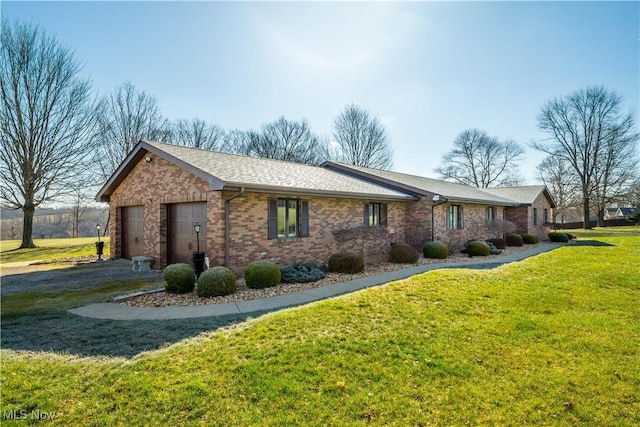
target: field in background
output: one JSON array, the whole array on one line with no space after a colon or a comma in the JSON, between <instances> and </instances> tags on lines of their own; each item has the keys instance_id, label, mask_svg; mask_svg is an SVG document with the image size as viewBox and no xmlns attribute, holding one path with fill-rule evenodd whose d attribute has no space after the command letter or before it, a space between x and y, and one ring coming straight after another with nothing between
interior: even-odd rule
<instances>
[{"instance_id":1,"label":"field in background","mask_svg":"<svg viewBox=\"0 0 640 427\"><path fill-rule=\"evenodd\" d=\"M34 239L35 248L29 249L16 249L20 246L21 240L8 240L0 241L0 263L7 263L28 261L62 259L97 255L95 243L98 237L86 237L84 238L39 239ZM105 242L103 257L108 257L109 251L109 237L101 237L100 240Z\"/></svg>"}]
</instances>

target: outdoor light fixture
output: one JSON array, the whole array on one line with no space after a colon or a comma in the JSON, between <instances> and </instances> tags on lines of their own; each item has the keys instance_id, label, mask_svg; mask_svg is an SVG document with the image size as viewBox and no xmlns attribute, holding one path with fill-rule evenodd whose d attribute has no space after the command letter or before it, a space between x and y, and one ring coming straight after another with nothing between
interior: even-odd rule
<instances>
[{"instance_id":1,"label":"outdoor light fixture","mask_svg":"<svg viewBox=\"0 0 640 427\"><path fill-rule=\"evenodd\" d=\"M199 239L199 235L201 227L200 224L197 223L193 225L194 232L196 233L197 247L197 251L193 253L193 257L192 260L194 264L194 268L197 278L201 274L204 269L204 260L205 256L204 252L200 252Z\"/></svg>"},{"instance_id":2,"label":"outdoor light fixture","mask_svg":"<svg viewBox=\"0 0 640 427\"><path fill-rule=\"evenodd\" d=\"M98 241L95 243L96 247L96 252L98 257L97 261L102 261L101 257L103 253L104 246L104 242L100 242L100 232L101 228L100 224L97 224L96 227L97 231Z\"/></svg>"}]
</instances>

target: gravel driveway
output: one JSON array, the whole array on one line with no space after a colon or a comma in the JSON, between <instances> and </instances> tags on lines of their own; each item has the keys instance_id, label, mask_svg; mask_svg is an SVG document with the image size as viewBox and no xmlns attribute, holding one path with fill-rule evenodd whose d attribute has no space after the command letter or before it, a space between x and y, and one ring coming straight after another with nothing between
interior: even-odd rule
<instances>
[{"instance_id":1,"label":"gravel driveway","mask_svg":"<svg viewBox=\"0 0 640 427\"><path fill-rule=\"evenodd\" d=\"M161 270L153 270L149 272L136 272L132 271L131 261L123 259L96 262L91 262L76 264L71 264L67 267L59 268L59 265L44 264L15 267L3 267L0 276L0 294L4 296L12 293L26 291L51 291L87 289L102 285L110 281L129 280L162 280Z\"/></svg>"}]
</instances>

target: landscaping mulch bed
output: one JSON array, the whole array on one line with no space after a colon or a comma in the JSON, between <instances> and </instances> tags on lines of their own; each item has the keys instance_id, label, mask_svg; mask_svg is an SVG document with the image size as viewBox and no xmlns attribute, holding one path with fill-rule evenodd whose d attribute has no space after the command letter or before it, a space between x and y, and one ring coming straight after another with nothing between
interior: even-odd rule
<instances>
[{"instance_id":1,"label":"landscaping mulch bed","mask_svg":"<svg viewBox=\"0 0 640 427\"><path fill-rule=\"evenodd\" d=\"M451 254L446 260L434 259L426 259L421 256L416 264L399 264L391 263L385 260L371 258L367 264L363 273L355 274L348 274L328 273L324 279L314 282L308 283L280 284L274 287L263 289L249 289L242 278L237 281L238 291L231 295L207 298L198 297L195 291L187 294L169 294L163 291L134 296L130 298L118 300L117 303L131 306L144 307L184 306L228 303L258 299L267 298L348 281L363 277L375 275L419 265L439 263L466 262L476 262L480 260L497 259L513 253L534 248L540 244L535 244L518 247L508 247L503 250L502 254L479 258L471 258L466 254L457 253Z\"/></svg>"}]
</instances>

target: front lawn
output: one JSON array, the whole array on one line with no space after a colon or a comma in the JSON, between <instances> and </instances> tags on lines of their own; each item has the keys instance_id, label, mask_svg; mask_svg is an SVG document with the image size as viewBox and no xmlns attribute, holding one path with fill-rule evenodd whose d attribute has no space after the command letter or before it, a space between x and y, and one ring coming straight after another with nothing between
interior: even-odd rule
<instances>
[{"instance_id":1,"label":"front lawn","mask_svg":"<svg viewBox=\"0 0 640 427\"><path fill-rule=\"evenodd\" d=\"M18 249L20 245L21 241L17 240L10 240L0 241L0 263L8 263L26 261L47 260L79 257L96 256L96 248L95 243L98 237L86 237L84 238L34 239L35 248L23 249ZM101 237L101 241L105 242L103 258L108 258L109 254L109 237Z\"/></svg>"},{"instance_id":2,"label":"front lawn","mask_svg":"<svg viewBox=\"0 0 640 427\"><path fill-rule=\"evenodd\" d=\"M2 409L5 416L13 411L37 411L54 416L53 425L304 425L479 425L640 425L640 280L640 233L632 231L615 236L580 236L581 245L571 244L527 260L492 270L441 270L310 305L277 312L185 340L160 350L143 353L131 359L108 357L79 357L68 354L1 350Z\"/></svg>"}]
</instances>

